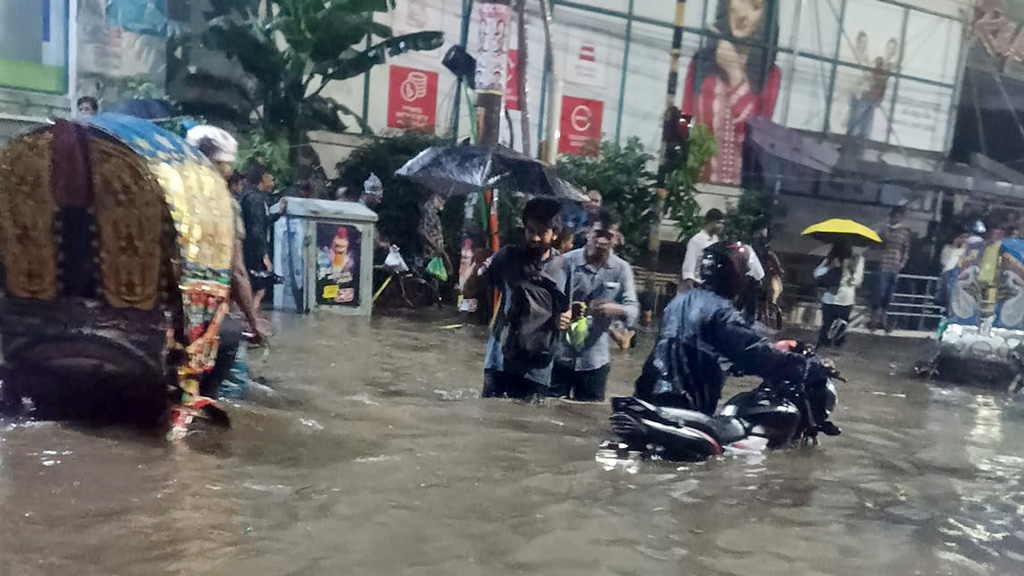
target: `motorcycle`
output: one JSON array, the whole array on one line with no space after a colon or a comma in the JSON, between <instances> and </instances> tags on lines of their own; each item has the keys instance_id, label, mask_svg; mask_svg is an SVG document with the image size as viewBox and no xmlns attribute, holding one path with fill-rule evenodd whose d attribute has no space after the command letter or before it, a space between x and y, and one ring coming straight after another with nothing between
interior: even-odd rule
<instances>
[{"instance_id":1,"label":"motorcycle","mask_svg":"<svg viewBox=\"0 0 1024 576\"><path fill-rule=\"evenodd\" d=\"M631 451L641 452L644 456L676 461L699 461L730 452L784 448L796 444L817 444L819 432L829 436L838 436L842 431L828 420L837 403L836 382L845 382L834 368L830 368L830 375L822 382L812 382L807 386L802 382L764 382L753 390L741 393L728 400L718 414L711 416L692 410L656 406L633 397L616 397L612 399L611 428L622 442L607 441L601 445L601 450L611 450L624 457ZM799 345L805 355L813 355L813 347Z\"/></svg>"}]
</instances>

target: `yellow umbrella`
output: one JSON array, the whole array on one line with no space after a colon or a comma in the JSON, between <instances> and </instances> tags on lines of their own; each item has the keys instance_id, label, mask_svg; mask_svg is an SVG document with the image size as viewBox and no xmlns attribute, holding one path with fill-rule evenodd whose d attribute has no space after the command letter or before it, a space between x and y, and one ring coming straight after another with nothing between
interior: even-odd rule
<instances>
[{"instance_id":1,"label":"yellow umbrella","mask_svg":"<svg viewBox=\"0 0 1024 576\"><path fill-rule=\"evenodd\" d=\"M846 241L859 246L867 246L873 243L882 243L881 239L877 233L863 224L847 219L829 219L806 228L801 234L825 243L836 243L842 241Z\"/></svg>"}]
</instances>

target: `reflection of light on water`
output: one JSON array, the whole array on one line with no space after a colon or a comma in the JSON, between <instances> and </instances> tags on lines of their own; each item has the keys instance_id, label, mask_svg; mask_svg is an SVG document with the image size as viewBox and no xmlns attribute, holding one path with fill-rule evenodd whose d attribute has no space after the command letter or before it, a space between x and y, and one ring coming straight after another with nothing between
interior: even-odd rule
<instances>
[{"instance_id":1,"label":"reflection of light on water","mask_svg":"<svg viewBox=\"0 0 1024 576\"><path fill-rule=\"evenodd\" d=\"M985 461L994 455L995 447L999 445L1002 439L1001 409L997 406L993 398L977 394L974 398L974 404L977 409L974 425L968 433L969 442L966 447L967 454L972 464L980 467L984 465Z\"/></svg>"},{"instance_id":2,"label":"reflection of light on water","mask_svg":"<svg viewBox=\"0 0 1024 576\"><path fill-rule=\"evenodd\" d=\"M635 474L639 472L640 466L642 459L640 453L633 451L623 454L615 450L602 448L596 452L595 459L605 471L610 472L615 470L619 470L631 474Z\"/></svg>"},{"instance_id":3,"label":"reflection of light on water","mask_svg":"<svg viewBox=\"0 0 1024 576\"><path fill-rule=\"evenodd\" d=\"M956 519L951 518L947 520L946 525L939 528L940 532L948 536L964 536L976 542L991 542L1001 540L1010 534L1007 532L992 532L980 524L976 523L969 525Z\"/></svg>"}]
</instances>

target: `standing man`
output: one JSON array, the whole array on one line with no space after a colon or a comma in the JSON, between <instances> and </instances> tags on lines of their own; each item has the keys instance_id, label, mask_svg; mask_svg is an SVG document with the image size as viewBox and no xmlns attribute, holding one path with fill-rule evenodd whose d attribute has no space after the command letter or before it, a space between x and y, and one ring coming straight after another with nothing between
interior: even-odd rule
<instances>
[{"instance_id":1,"label":"standing man","mask_svg":"<svg viewBox=\"0 0 1024 576\"><path fill-rule=\"evenodd\" d=\"M569 324L568 296L561 291L566 284L563 259L552 246L561 228L560 203L548 198L533 198L527 202L522 213L525 236L521 245L507 245L489 258L477 272L502 293L501 304L495 318L485 354L483 398L505 397L526 400L547 396L551 378L554 348L550 345ZM532 338L544 343L538 355L524 354L523 340ZM536 288L544 285L553 286L557 292L545 292ZM542 355L545 362L542 366L538 361Z\"/></svg>"},{"instance_id":2,"label":"standing man","mask_svg":"<svg viewBox=\"0 0 1024 576\"><path fill-rule=\"evenodd\" d=\"M590 223L586 247L572 251L564 256L564 268L567 279L568 293L574 312L574 321L586 323L585 327L571 329L567 337L560 340L552 375L551 396L594 402L604 400L610 366L609 331L614 321L621 320L630 328L634 325L640 313L632 268L629 264L614 254L613 249L619 233L620 222L617 216L606 210L600 210Z\"/></svg>"},{"instance_id":3,"label":"standing man","mask_svg":"<svg viewBox=\"0 0 1024 576\"><path fill-rule=\"evenodd\" d=\"M702 229L691 238L687 245L682 268L682 290L690 290L700 284L699 267L701 256L705 249L719 241L719 235L724 231L724 215L721 210L713 208L706 213Z\"/></svg>"},{"instance_id":4,"label":"standing man","mask_svg":"<svg viewBox=\"0 0 1024 576\"><path fill-rule=\"evenodd\" d=\"M243 243L244 263L250 275L256 309L260 308L261 301L267 290L273 286L273 268L269 253L269 228L273 221L268 211L267 200L275 185L274 175L266 166L255 161L250 167L247 175L248 183L239 200L245 227L245 239Z\"/></svg>"},{"instance_id":5,"label":"standing man","mask_svg":"<svg viewBox=\"0 0 1024 576\"><path fill-rule=\"evenodd\" d=\"M581 249L587 245L589 234L589 228L601 210L603 205L603 196L598 190L592 189L587 192L587 199L582 205L582 215L584 219L582 222L573 222L573 226L579 230L574 234L573 249Z\"/></svg>"},{"instance_id":6,"label":"standing man","mask_svg":"<svg viewBox=\"0 0 1024 576\"><path fill-rule=\"evenodd\" d=\"M912 231L903 224L906 213L904 206L896 206L891 210L887 227L878 234L882 238L881 253L881 260L877 298L873 308L871 321L868 328L874 330L884 330L889 333L892 329L887 320L887 311L891 303L899 275L907 263L910 252L912 237Z\"/></svg>"}]
</instances>

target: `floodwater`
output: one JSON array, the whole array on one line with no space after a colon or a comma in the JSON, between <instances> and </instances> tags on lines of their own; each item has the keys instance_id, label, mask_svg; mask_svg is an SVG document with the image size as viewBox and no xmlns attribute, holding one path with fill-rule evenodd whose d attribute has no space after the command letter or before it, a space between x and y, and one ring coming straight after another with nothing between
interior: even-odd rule
<instances>
[{"instance_id":1,"label":"floodwater","mask_svg":"<svg viewBox=\"0 0 1024 576\"><path fill-rule=\"evenodd\" d=\"M923 344L881 339L856 339L838 362L850 382L842 387L836 420L846 431L815 448L725 459L682 466L665 463L606 465L595 460L597 444L607 437L607 406L550 402L542 406L479 399L482 332L479 328L442 329L443 321L384 318L371 321L305 318L291 321L265 358L254 355L252 369L273 387L232 408L234 427L230 432L203 431L176 448L128 429L0 421L0 575L446 575L841 575L1024 574L1024 412L997 392L936 386L898 376L927 351ZM646 349L615 357L613 391L627 394Z\"/></svg>"}]
</instances>

